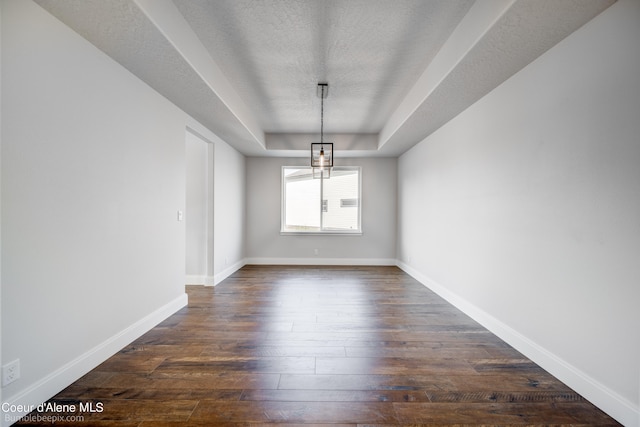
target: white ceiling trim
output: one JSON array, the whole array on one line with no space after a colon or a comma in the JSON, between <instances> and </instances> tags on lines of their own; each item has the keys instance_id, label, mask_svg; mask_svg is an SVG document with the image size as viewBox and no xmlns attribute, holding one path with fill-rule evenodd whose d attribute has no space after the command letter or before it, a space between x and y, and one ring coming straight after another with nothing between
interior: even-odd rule
<instances>
[{"instance_id":1,"label":"white ceiling trim","mask_svg":"<svg viewBox=\"0 0 640 427\"><path fill-rule=\"evenodd\" d=\"M379 135L378 148L381 148L390 141L397 132L465 57L478 43L495 24L502 15L514 4L516 0L496 0L478 2L474 4L432 61L400 104L392 114Z\"/></svg>"},{"instance_id":2,"label":"white ceiling trim","mask_svg":"<svg viewBox=\"0 0 640 427\"><path fill-rule=\"evenodd\" d=\"M325 127L327 134L335 132L337 156L396 157L407 151L615 2L611 0L478 0L471 4L466 0L430 0L424 3L411 0L371 0L365 15L362 1L267 0L258 3L250 0L182 1L178 6L171 0L33 0L242 153L251 156L307 156L310 142L319 141L318 133L305 133L320 116L314 105L317 67L333 79L329 111L340 125ZM425 59L411 70L411 79L393 78L411 59ZM395 41L384 50L372 49L367 36L379 40L390 34ZM326 35L328 25L335 36L319 53L317 40ZM373 130L362 126L362 120L377 115L377 124ZM447 22L435 35L426 23ZM384 104L384 115L376 102L392 98L397 105ZM340 61L318 60L334 52ZM263 38L270 43L265 53L261 51ZM198 32L191 26L199 15ZM311 80L307 99L304 86ZM360 72L372 64L371 73ZM296 130L291 124L305 123ZM362 87L364 78L369 86Z\"/></svg>"},{"instance_id":3,"label":"white ceiling trim","mask_svg":"<svg viewBox=\"0 0 640 427\"><path fill-rule=\"evenodd\" d=\"M411 113L404 116L404 122L390 132L381 135L380 153L398 156L428 136L532 62L612 4L616 0L518 0L502 2L506 8L496 7L492 14L486 13L488 3L498 6L498 2L477 2L459 26L454 35L460 30L465 31L475 28L480 34L469 49L462 49L454 66L441 76L435 75L438 84L428 85L429 77L427 68L423 80L419 80L424 86L411 90L417 93L427 94ZM467 17L479 18L478 23L483 24L476 27L473 20L467 21ZM475 31L469 31L472 41ZM444 47L450 47L448 41ZM480 11L478 5L483 5Z\"/></svg>"},{"instance_id":4,"label":"white ceiling trim","mask_svg":"<svg viewBox=\"0 0 640 427\"><path fill-rule=\"evenodd\" d=\"M264 132L251 112L232 86L216 62L212 59L207 50L188 24L171 0L133 0L147 17L157 28L202 79L212 91L237 119L261 147L265 148Z\"/></svg>"},{"instance_id":5,"label":"white ceiling trim","mask_svg":"<svg viewBox=\"0 0 640 427\"><path fill-rule=\"evenodd\" d=\"M306 157L310 157L310 144L313 142L320 142L319 134L297 133L265 133L267 156ZM374 133L352 133L348 134L324 134L324 142L333 143L334 152L335 156L346 157L369 157L376 154L378 149L378 134Z\"/></svg>"}]
</instances>

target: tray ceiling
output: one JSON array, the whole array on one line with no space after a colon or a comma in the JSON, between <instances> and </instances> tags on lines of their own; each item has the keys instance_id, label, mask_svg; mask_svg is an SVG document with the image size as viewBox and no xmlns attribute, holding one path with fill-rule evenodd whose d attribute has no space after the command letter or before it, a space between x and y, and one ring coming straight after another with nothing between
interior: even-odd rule
<instances>
[{"instance_id":1,"label":"tray ceiling","mask_svg":"<svg viewBox=\"0 0 640 427\"><path fill-rule=\"evenodd\" d=\"M326 0L35 0L37 3L247 156L307 156L310 142L319 140L320 100L316 95L317 82L329 82L329 96L325 101L325 135L334 140L337 156L399 156L612 4L616 0Z\"/></svg>"}]
</instances>

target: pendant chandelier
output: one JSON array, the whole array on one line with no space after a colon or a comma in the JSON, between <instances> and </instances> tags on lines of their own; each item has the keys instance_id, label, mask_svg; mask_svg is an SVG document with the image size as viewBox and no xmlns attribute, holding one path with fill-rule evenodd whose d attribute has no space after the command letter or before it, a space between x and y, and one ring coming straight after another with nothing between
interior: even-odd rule
<instances>
[{"instance_id":1,"label":"pendant chandelier","mask_svg":"<svg viewBox=\"0 0 640 427\"><path fill-rule=\"evenodd\" d=\"M324 135L323 131L324 119L324 100L328 95L328 83L318 83L317 90L317 94L321 99L321 122L320 143L311 143L311 165L313 172L313 178L327 179L330 178L330 173L333 166L333 143L324 142Z\"/></svg>"}]
</instances>

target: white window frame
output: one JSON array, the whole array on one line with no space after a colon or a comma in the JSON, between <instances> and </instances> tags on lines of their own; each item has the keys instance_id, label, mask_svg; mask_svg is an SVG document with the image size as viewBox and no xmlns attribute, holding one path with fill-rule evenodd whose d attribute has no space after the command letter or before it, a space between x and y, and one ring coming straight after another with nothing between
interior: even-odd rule
<instances>
[{"instance_id":1,"label":"white window frame","mask_svg":"<svg viewBox=\"0 0 640 427\"><path fill-rule=\"evenodd\" d=\"M321 230L303 231L298 230L294 231L285 229L286 197L285 174L285 169L303 169L308 168L311 174L312 170L311 166L282 166L281 175L281 227L280 234L285 235L362 235L362 170L360 166L338 166L331 168L335 171L358 171L358 204L353 208L357 208L358 228L353 230L337 230L333 229L327 230L322 230L322 213L323 187L325 179L319 179L321 188L320 191L320 201L317 208L321 210L320 215L320 224Z\"/></svg>"}]
</instances>

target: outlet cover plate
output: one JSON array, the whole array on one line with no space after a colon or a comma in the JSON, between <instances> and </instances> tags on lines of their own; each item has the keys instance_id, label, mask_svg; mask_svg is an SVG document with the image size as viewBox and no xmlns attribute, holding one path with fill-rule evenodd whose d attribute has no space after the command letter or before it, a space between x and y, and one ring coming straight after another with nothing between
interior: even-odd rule
<instances>
[{"instance_id":1,"label":"outlet cover plate","mask_svg":"<svg viewBox=\"0 0 640 427\"><path fill-rule=\"evenodd\" d=\"M20 378L20 361L21 360L17 359L2 366L2 387L6 386L14 382Z\"/></svg>"}]
</instances>

